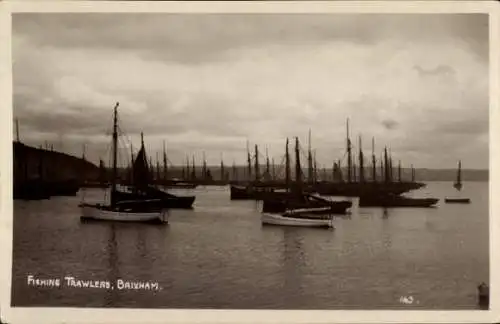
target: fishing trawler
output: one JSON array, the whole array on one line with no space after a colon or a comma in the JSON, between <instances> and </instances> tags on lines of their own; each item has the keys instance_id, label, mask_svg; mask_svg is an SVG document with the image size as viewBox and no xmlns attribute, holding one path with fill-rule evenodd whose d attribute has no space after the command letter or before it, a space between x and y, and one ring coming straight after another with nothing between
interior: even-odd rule
<instances>
[{"instance_id":1,"label":"fishing trawler","mask_svg":"<svg viewBox=\"0 0 500 324\"><path fill-rule=\"evenodd\" d=\"M295 174L295 182L292 186L290 183L290 162L288 150L288 138L286 144L286 181L288 189L284 194L276 195L270 194L264 199L263 203L261 220L263 224L274 225L311 227L333 227L333 214L346 214L347 209L352 206L352 202L348 201L332 201L310 194L304 193L302 182L302 172L300 163L299 142L296 137L295 154L296 167Z\"/></svg>"},{"instance_id":2,"label":"fishing trawler","mask_svg":"<svg viewBox=\"0 0 500 324\"><path fill-rule=\"evenodd\" d=\"M426 208L433 207L438 203L439 199L435 198L412 198L391 192L381 190L362 194L359 198L359 207L405 207ZM392 180L391 172L392 163L388 156L387 148L384 148L384 159L381 163L381 167L384 171L385 178L384 181L389 184Z\"/></svg>"},{"instance_id":3,"label":"fishing trawler","mask_svg":"<svg viewBox=\"0 0 500 324\"><path fill-rule=\"evenodd\" d=\"M141 132L141 147L132 166L132 180L130 185L116 190L115 194L117 201L140 200L159 200L159 203L162 208L175 209L191 209L195 200L195 196L179 196L171 194L151 185L152 181L152 176L148 162L144 144L143 134Z\"/></svg>"},{"instance_id":4,"label":"fishing trawler","mask_svg":"<svg viewBox=\"0 0 500 324\"><path fill-rule=\"evenodd\" d=\"M412 177L411 181L404 181L401 176L401 170L399 181L392 181L392 176L389 177L389 181L377 181L375 149L375 139L372 137L372 163L371 182L365 176L364 163L365 165L364 154L362 148L361 135L359 138L359 151L358 155L359 163L359 175L356 177L355 159L353 157L353 149L350 137L349 128L349 119L347 119L347 135L346 139L347 171L346 180L342 174L340 160L334 164L334 182L316 182L311 185L313 191L321 195L351 197L357 197L375 195L381 193L400 195L404 193L424 187L425 183L416 182L414 170L412 166ZM392 175L392 158L391 156L387 169L388 175ZM309 168L312 168L311 162Z\"/></svg>"},{"instance_id":5,"label":"fishing trawler","mask_svg":"<svg viewBox=\"0 0 500 324\"><path fill-rule=\"evenodd\" d=\"M81 221L92 220L109 221L132 222L152 222L164 224L168 223L166 216L166 209L160 204L160 200L130 200L126 201L118 199L117 180L117 145L118 141L117 122L117 111L119 103L116 103L114 110L113 135L112 134L113 144L113 166L110 200L110 204L108 205L98 203L94 204L82 202L79 206L82 211Z\"/></svg>"},{"instance_id":6,"label":"fishing trawler","mask_svg":"<svg viewBox=\"0 0 500 324\"><path fill-rule=\"evenodd\" d=\"M284 212L291 209L321 208L325 213L340 214L345 214L352 205L352 201L334 201L309 193L304 190L304 185L302 181L302 170L300 160L299 141L296 137L295 146L295 182L291 184L291 177L290 158L288 148L288 139L286 140L285 157L285 175L286 191L281 191L269 192L263 199L263 212Z\"/></svg>"},{"instance_id":7,"label":"fishing trawler","mask_svg":"<svg viewBox=\"0 0 500 324\"><path fill-rule=\"evenodd\" d=\"M359 207L404 207L421 208L425 208L434 207L440 200L436 198L414 198L406 197L401 195L387 194L381 194L377 196L361 196L359 200Z\"/></svg>"}]
</instances>

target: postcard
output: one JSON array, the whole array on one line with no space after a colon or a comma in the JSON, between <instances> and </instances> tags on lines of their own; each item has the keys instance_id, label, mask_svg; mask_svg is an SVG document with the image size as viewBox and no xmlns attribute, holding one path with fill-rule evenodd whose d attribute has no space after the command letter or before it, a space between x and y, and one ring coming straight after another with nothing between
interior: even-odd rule
<instances>
[{"instance_id":1,"label":"postcard","mask_svg":"<svg viewBox=\"0 0 500 324\"><path fill-rule=\"evenodd\" d=\"M1 173L2 256L0 317L3 323L59 322L98 323L277 323L494 322L499 320L496 279L498 271L498 156L499 152L498 71L498 6L496 2L386 1L347 2L281 1L229 2L9 1L1 4L1 71L2 156Z\"/></svg>"}]
</instances>

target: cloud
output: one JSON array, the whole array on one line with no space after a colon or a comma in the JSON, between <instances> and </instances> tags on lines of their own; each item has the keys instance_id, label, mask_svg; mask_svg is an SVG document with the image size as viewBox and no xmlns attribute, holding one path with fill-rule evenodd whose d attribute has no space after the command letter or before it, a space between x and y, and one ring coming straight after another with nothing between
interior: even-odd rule
<instances>
[{"instance_id":1,"label":"cloud","mask_svg":"<svg viewBox=\"0 0 500 324\"><path fill-rule=\"evenodd\" d=\"M210 163L218 165L221 151L228 160L244 164L246 140L269 148L270 154L278 159L283 155L285 137L299 136L305 147L309 128L320 165L327 165L344 154L346 118L350 118L352 137L361 136L366 144L375 136L378 149L389 144L404 161L417 161L423 167L449 167L444 159L431 156L442 153L445 146L451 161L467 146L472 150L463 159L469 166L488 167L488 144L478 145L478 138L484 138L488 125L488 42L487 15L205 15L169 14L15 14L13 21L14 114L19 118L23 137L34 142L55 139L64 133L65 147L79 151L84 141L88 142L88 155L94 158L101 154L111 126L112 108L119 101L120 128L128 135L125 139L138 147L140 132L144 132L152 155L161 150L164 140L168 142L170 160L181 163L187 154L198 154L205 151ZM433 29L432 34L422 29L422 24Z\"/></svg>"}]
</instances>

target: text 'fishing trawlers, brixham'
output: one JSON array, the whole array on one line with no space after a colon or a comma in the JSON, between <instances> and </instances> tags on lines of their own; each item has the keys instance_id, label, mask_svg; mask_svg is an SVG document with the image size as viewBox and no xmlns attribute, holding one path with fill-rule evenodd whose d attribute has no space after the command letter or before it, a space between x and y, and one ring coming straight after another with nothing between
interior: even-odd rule
<instances>
[{"instance_id":1,"label":"text 'fishing trawlers, brixham'","mask_svg":"<svg viewBox=\"0 0 500 324\"><path fill-rule=\"evenodd\" d=\"M28 286L38 287L57 288L63 287L76 288L112 289L111 290L117 289L120 290L151 290L155 291L162 290L158 282L144 281L127 281L122 279L118 279L113 283L106 280L85 280L79 279L73 276L65 276L62 280L59 278L36 278L32 275L27 275L27 282Z\"/></svg>"}]
</instances>

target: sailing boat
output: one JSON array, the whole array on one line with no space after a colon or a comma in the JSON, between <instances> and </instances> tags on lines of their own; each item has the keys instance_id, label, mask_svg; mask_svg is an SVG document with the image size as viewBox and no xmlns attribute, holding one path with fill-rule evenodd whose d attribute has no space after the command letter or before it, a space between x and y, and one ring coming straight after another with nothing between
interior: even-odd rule
<instances>
[{"instance_id":1,"label":"sailing boat","mask_svg":"<svg viewBox=\"0 0 500 324\"><path fill-rule=\"evenodd\" d=\"M166 210L157 204L158 200L138 200L120 201L117 196L117 180L118 176L117 171L117 144L118 140L117 125L117 111L119 103L116 104L114 108L113 137L113 166L110 201L110 205L82 203L79 206L82 210L81 220L94 220L111 221L134 222L152 222L167 223L165 216Z\"/></svg>"},{"instance_id":2,"label":"sailing boat","mask_svg":"<svg viewBox=\"0 0 500 324\"><path fill-rule=\"evenodd\" d=\"M329 201L323 198L304 193L302 183L302 173L300 164L299 145L298 138L296 138L296 147L295 151L296 169L295 171L296 179L294 186L290 188L290 161L288 153L288 138L286 145L286 178L287 186L292 192L287 192L285 196L282 195L268 198L264 200L261 220L263 224L272 225L298 226L305 227L322 227L333 228L333 221L332 214L345 214L347 209L351 207L352 203L350 201L338 202ZM326 214L330 214L327 216L319 216L319 214Z\"/></svg>"},{"instance_id":3,"label":"sailing boat","mask_svg":"<svg viewBox=\"0 0 500 324\"><path fill-rule=\"evenodd\" d=\"M118 201L137 200L149 200L154 199L158 200L159 207L171 209L174 208L191 209L195 200L195 196L177 196L161 190L150 185L152 182L152 175L149 169L147 159L144 143L143 135L141 132L141 147L132 166L133 174L132 185L125 189L116 190L116 197Z\"/></svg>"},{"instance_id":4,"label":"sailing boat","mask_svg":"<svg viewBox=\"0 0 500 324\"><path fill-rule=\"evenodd\" d=\"M461 190L463 186L461 179L461 161L459 160L458 164L457 177L456 181L453 185L453 186L457 191L461 191ZM445 203L459 203L466 204L470 203L470 199L468 198L445 198Z\"/></svg>"},{"instance_id":5,"label":"sailing boat","mask_svg":"<svg viewBox=\"0 0 500 324\"><path fill-rule=\"evenodd\" d=\"M455 186L453 187L459 191L461 190L463 186L461 180L461 161L458 162L457 179L453 186Z\"/></svg>"}]
</instances>

